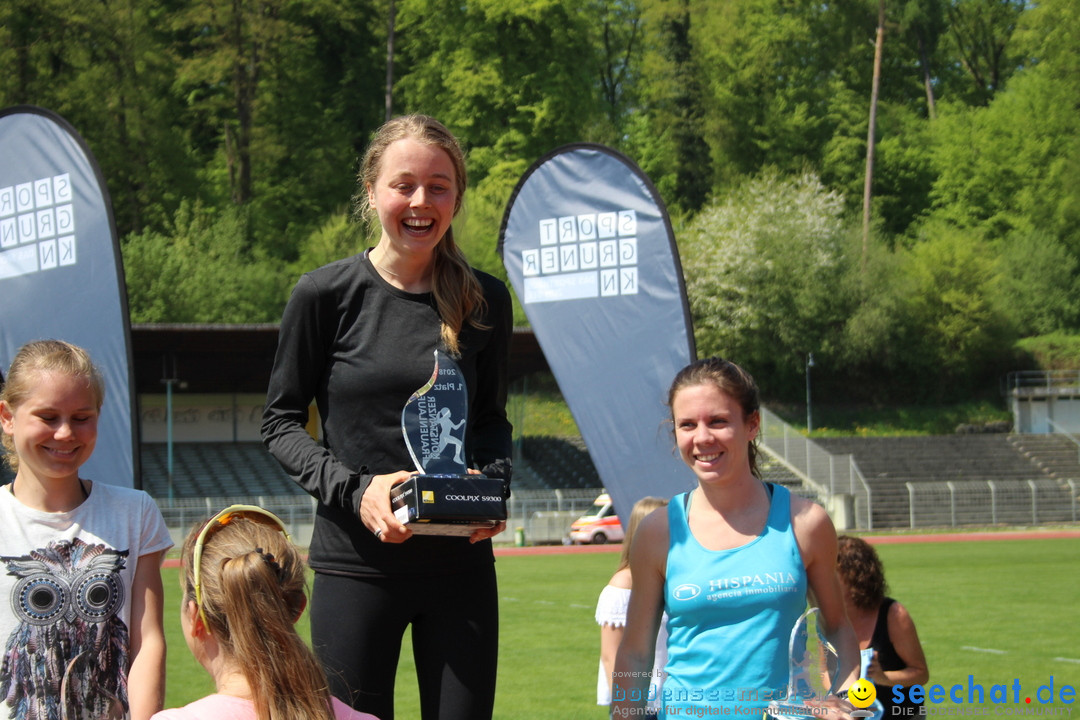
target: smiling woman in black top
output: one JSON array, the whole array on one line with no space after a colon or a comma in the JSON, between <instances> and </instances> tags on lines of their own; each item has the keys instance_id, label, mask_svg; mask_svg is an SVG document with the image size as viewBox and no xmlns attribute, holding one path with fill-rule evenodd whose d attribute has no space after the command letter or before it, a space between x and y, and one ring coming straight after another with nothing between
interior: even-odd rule
<instances>
[{"instance_id":1,"label":"smiling woman in black top","mask_svg":"<svg viewBox=\"0 0 1080 720\"><path fill-rule=\"evenodd\" d=\"M467 180L462 149L447 129L430 117L413 115L393 119L378 131L363 160L358 197L362 213L382 228L376 247L301 276L284 313L262 427L264 442L290 475L319 501L309 560L316 573L311 604L312 642L329 675L333 693L383 720L393 719L394 682L404 629L411 624L423 718L489 719L493 706L497 645L497 598L490 538L505 527L475 531L470 538L416 536L390 512L389 488L415 471L401 432L401 411L411 395L429 379L436 348L454 356L464 374L469 396L466 456L470 467L510 482L511 428L505 413L511 316L510 296L502 281L469 267L453 238L451 222L461 206ZM321 442L306 431L310 402L315 401L321 424Z\"/></svg>"}]
</instances>

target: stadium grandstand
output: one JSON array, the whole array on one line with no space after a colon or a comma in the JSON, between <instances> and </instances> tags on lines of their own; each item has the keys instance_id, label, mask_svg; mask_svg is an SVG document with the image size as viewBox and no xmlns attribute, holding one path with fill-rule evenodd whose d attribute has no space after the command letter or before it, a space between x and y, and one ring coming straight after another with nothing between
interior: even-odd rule
<instances>
[{"instance_id":1,"label":"stadium grandstand","mask_svg":"<svg viewBox=\"0 0 1080 720\"><path fill-rule=\"evenodd\" d=\"M869 438L857 437L809 439L764 409L761 466L767 480L781 483L825 505L841 530L1044 524L1077 521L1080 444L1069 432L1025 433L960 433L950 436ZM230 501L258 503L286 517L300 541L309 535L315 505L268 454L258 436L259 417L276 344L277 325L230 326L138 325L133 328L133 355L140 409L142 486L157 500L175 534ZM581 437L523 437L516 442L514 482L507 536L517 530L531 542L560 542L572 521L592 505L603 486ZM511 372L516 378L548 369L533 334L519 330L512 346Z\"/></svg>"}]
</instances>

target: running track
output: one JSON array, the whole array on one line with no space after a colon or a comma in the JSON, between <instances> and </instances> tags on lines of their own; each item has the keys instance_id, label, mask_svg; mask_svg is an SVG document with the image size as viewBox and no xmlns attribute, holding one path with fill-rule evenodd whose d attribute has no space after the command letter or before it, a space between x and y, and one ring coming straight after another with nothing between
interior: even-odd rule
<instances>
[{"instance_id":1,"label":"running track","mask_svg":"<svg viewBox=\"0 0 1080 720\"><path fill-rule=\"evenodd\" d=\"M871 544L893 544L978 541L991 540L1018 540L1080 538L1080 530L1048 530L1046 531L1009 531L954 533L881 535L864 535L860 536ZM618 544L594 546L565 546L495 547L495 556L569 554L584 553L620 552L622 546Z\"/></svg>"}]
</instances>

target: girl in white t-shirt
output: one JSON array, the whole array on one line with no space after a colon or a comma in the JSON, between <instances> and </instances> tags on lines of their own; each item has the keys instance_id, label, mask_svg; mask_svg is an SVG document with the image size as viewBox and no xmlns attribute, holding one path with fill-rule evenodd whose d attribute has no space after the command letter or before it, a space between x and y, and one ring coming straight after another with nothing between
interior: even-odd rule
<instances>
[{"instance_id":1,"label":"girl in white t-shirt","mask_svg":"<svg viewBox=\"0 0 1080 720\"><path fill-rule=\"evenodd\" d=\"M290 540L280 518L256 506L233 505L190 531L182 550L181 584L183 596L180 621L186 642L193 655L214 679L217 692L184 707L157 713L153 720L357 720L377 720L371 715L354 710L330 695L322 668L294 626L306 606L304 559Z\"/></svg>"},{"instance_id":2,"label":"girl in white t-shirt","mask_svg":"<svg viewBox=\"0 0 1080 720\"><path fill-rule=\"evenodd\" d=\"M59 720L63 717L126 718L146 720L163 704L165 647L162 617L161 558L172 542L159 510L146 492L81 478L78 470L93 453L105 390L103 378L85 350L62 341L42 340L23 345L13 360L0 395L0 423L6 459L16 474L12 482L0 487L0 639L5 653L0 675L0 713L10 717Z\"/></svg>"},{"instance_id":3,"label":"girl in white t-shirt","mask_svg":"<svg viewBox=\"0 0 1080 720\"><path fill-rule=\"evenodd\" d=\"M616 653L626 625L626 614L632 586L629 558L631 543L641 520L653 511L667 505L667 500L655 497L645 497L635 503L627 523L619 565L608 585L601 591L594 617L601 628L601 647L597 688L597 705L611 705L613 685L616 695L620 689L612 676ZM648 706L654 714L659 705L664 665L666 660L666 628L662 623L657 639L655 660L649 684L649 699ZM622 683L623 689L628 684Z\"/></svg>"}]
</instances>

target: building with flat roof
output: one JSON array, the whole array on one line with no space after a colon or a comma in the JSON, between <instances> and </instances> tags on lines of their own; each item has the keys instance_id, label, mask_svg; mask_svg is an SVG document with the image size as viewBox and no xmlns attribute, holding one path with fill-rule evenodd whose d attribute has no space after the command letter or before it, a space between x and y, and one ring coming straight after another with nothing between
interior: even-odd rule
<instances>
[{"instance_id":1,"label":"building with flat roof","mask_svg":"<svg viewBox=\"0 0 1080 720\"><path fill-rule=\"evenodd\" d=\"M1033 434L1062 433L1072 434L1080 433L1080 370L1057 370L1053 371L1021 371L1009 373L1006 382L1006 397L1014 419L1013 432Z\"/></svg>"}]
</instances>

